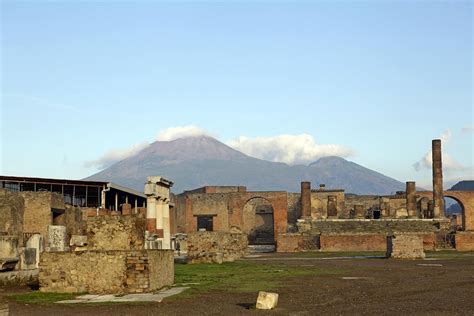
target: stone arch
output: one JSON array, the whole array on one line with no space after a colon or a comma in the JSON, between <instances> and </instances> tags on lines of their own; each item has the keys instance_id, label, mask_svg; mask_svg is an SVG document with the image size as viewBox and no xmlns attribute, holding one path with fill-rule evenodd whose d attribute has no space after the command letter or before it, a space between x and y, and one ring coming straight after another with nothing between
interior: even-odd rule
<instances>
[{"instance_id":1,"label":"stone arch","mask_svg":"<svg viewBox=\"0 0 474 316\"><path fill-rule=\"evenodd\" d=\"M268 199L258 196L247 199L242 210L242 221L243 225L242 230L249 235L249 244L274 244L275 240L274 208L273 204Z\"/></svg>"},{"instance_id":2,"label":"stone arch","mask_svg":"<svg viewBox=\"0 0 474 316\"><path fill-rule=\"evenodd\" d=\"M448 197L454 200L460 205L461 209L462 223L461 225L463 230L465 230L466 220L466 212L465 207L462 201L457 196L453 194L449 194L449 192L445 192L445 194L443 194L444 198Z\"/></svg>"}]
</instances>

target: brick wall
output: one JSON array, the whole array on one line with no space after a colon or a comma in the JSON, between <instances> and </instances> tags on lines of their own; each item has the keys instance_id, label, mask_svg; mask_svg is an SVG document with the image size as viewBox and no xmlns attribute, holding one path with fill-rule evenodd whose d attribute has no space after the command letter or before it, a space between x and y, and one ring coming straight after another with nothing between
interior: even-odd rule
<instances>
[{"instance_id":1,"label":"brick wall","mask_svg":"<svg viewBox=\"0 0 474 316\"><path fill-rule=\"evenodd\" d=\"M474 251L474 232L459 232L455 234L455 239L456 249L458 251Z\"/></svg>"},{"instance_id":2,"label":"brick wall","mask_svg":"<svg viewBox=\"0 0 474 316\"><path fill-rule=\"evenodd\" d=\"M24 201L24 199L20 195L16 193L12 193L6 190L0 189L0 232L5 233L8 235L21 237L23 232Z\"/></svg>"},{"instance_id":3,"label":"brick wall","mask_svg":"<svg viewBox=\"0 0 474 316\"><path fill-rule=\"evenodd\" d=\"M355 234L353 235L321 235L320 238L321 251L335 252L352 251L386 251L386 235L382 234Z\"/></svg>"},{"instance_id":4,"label":"brick wall","mask_svg":"<svg viewBox=\"0 0 474 316\"><path fill-rule=\"evenodd\" d=\"M315 251L319 250L319 236L311 236L295 233L288 233L286 234L279 234L277 238L277 246L276 248L277 252L298 252L311 251Z\"/></svg>"},{"instance_id":5,"label":"brick wall","mask_svg":"<svg viewBox=\"0 0 474 316\"><path fill-rule=\"evenodd\" d=\"M43 253L41 257L39 278L40 290L44 292L59 292L79 293L84 292L98 294L115 294L151 292L174 283L174 274L173 251L167 250L156 250L124 251L112 250L105 251L59 252Z\"/></svg>"}]
</instances>

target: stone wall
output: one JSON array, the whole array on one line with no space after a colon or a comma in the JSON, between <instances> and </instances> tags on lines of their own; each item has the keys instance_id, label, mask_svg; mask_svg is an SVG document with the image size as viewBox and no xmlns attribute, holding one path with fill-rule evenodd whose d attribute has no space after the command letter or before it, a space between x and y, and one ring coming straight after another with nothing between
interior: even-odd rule
<instances>
[{"instance_id":1,"label":"stone wall","mask_svg":"<svg viewBox=\"0 0 474 316\"><path fill-rule=\"evenodd\" d=\"M98 294L115 294L151 292L163 287L172 285L174 281L174 271L173 252L169 250L151 250L129 251L110 250L106 251L59 252L43 253L41 257L39 278L40 290L44 292L59 292L79 293L84 292Z\"/></svg>"},{"instance_id":2,"label":"stone wall","mask_svg":"<svg viewBox=\"0 0 474 316\"><path fill-rule=\"evenodd\" d=\"M53 225L58 225L65 226L69 235L83 235L85 231L85 227L86 221L84 220L82 215L83 211L78 207L67 205L64 213L56 217L53 221ZM84 211L88 211L88 209Z\"/></svg>"},{"instance_id":3,"label":"stone wall","mask_svg":"<svg viewBox=\"0 0 474 316\"><path fill-rule=\"evenodd\" d=\"M320 236L313 236L305 235L297 233L287 233L285 234L279 234L277 240L277 246L276 248L277 252L295 252L314 251L318 251L320 248Z\"/></svg>"},{"instance_id":4,"label":"stone wall","mask_svg":"<svg viewBox=\"0 0 474 316\"><path fill-rule=\"evenodd\" d=\"M288 219L288 223L290 227L294 227L294 226L299 218L301 218L302 214L301 198L301 194L297 193L288 193L288 204L287 211L288 213L287 217Z\"/></svg>"},{"instance_id":5,"label":"stone wall","mask_svg":"<svg viewBox=\"0 0 474 316\"><path fill-rule=\"evenodd\" d=\"M187 254L189 263L213 263L231 262L247 254L248 239L246 234L238 233L210 232L195 232L187 234Z\"/></svg>"},{"instance_id":6,"label":"stone wall","mask_svg":"<svg viewBox=\"0 0 474 316\"><path fill-rule=\"evenodd\" d=\"M25 233L38 233L44 236L48 236L48 226L51 225L53 220L52 209L64 210L65 208L64 200L62 195L58 193L44 192L25 192L18 192L24 198L25 204L23 229Z\"/></svg>"},{"instance_id":7,"label":"stone wall","mask_svg":"<svg viewBox=\"0 0 474 316\"><path fill-rule=\"evenodd\" d=\"M320 235L320 241L321 251L333 252L356 251L386 251L386 236L383 234L349 234L347 235Z\"/></svg>"},{"instance_id":8,"label":"stone wall","mask_svg":"<svg viewBox=\"0 0 474 316\"><path fill-rule=\"evenodd\" d=\"M19 258L19 238L16 236L0 236L0 259L3 258Z\"/></svg>"},{"instance_id":9,"label":"stone wall","mask_svg":"<svg viewBox=\"0 0 474 316\"><path fill-rule=\"evenodd\" d=\"M455 240L456 250L459 251L474 251L474 232L457 232L455 236Z\"/></svg>"},{"instance_id":10,"label":"stone wall","mask_svg":"<svg viewBox=\"0 0 474 316\"><path fill-rule=\"evenodd\" d=\"M349 219L345 220L324 220L312 221L310 227L311 227L309 231L305 231L306 227L299 230L303 232L309 232L314 235L319 234L336 234L340 233L342 234L351 233L355 234L360 233L375 233L392 234L398 232L411 232L430 233L438 231L444 228L447 232L449 229L449 220L433 220L429 219L425 220L417 219L418 220L405 219L382 219L376 220L360 219Z\"/></svg>"},{"instance_id":11,"label":"stone wall","mask_svg":"<svg viewBox=\"0 0 474 316\"><path fill-rule=\"evenodd\" d=\"M425 257L423 246L423 238L416 234L395 234L397 235L387 237L387 257L398 259L421 259Z\"/></svg>"},{"instance_id":12,"label":"stone wall","mask_svg":"<svg viewBox=\"0 0 474 316\"><path fill-rule=\"evenodd\" d=\"M10 192L4 189L0 189L0 233L8 235L21 237L23 233L24 200L19 194Z\"/></svg>"},{"instance_id":13,"label":"stone wall","mask_svg":"<svg viewBox=\"0 0 474 316\"><path fill-rule=\"evenodd\" d=\"M116 216L108 215L102 216L88 217L86 223L85 233L87 237L88 246L88 250L139 250L143 249L145 227L146 221L140 213L135 215L123 216Z\"/></svg>"}]
</instances>

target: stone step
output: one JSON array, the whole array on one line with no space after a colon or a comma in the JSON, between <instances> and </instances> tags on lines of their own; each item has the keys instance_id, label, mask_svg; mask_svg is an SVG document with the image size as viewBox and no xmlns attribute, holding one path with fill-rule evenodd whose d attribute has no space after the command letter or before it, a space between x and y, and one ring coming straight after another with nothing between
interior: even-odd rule
<instances>
[{"instance_id":1,"label":"stone step","mask_svg":"<svg viewBox=\"0 0 474 316\"><path fill-rule=\"evenodd\" d=\"M249 245L248 247L249 253L253 254L256 253L266 253L275 252L276 249L274 244L270 244L272 245Z\"/></svg>"}]
</instances>

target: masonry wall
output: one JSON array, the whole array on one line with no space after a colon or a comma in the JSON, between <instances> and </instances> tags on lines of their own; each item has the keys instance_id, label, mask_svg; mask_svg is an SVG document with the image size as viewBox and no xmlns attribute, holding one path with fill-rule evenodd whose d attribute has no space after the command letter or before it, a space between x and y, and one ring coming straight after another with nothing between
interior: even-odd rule
<instances>
[{"instance_id":1,"label":"masonry wall","mask_svg":"<svg viewBox=\"0 0 474 316\"><path fill-rule=\"evenodd\" d=\"M85 231L86 223L82 216L82 212L81 208L73 206L66 205L65 212L53 219L53 224L56 225L66 226L68 234L73 235L83 235ZM86 209L89 210L91 209Z\"/></svg>"},{"instance_id":2,"label":"masonry wall","mask_svg":"<svg viewBox=\"0 0 474 316\"><path fill-rule=\"evenodd\" d=\"M187 235L187 254L189 263L198 263L215 262L220 263L233 261L247 254L247 250L248 242L246 234L238 233L212 232L194 232Z\"/></svg>"},{"instance_id":3,"label":"masonry wall","mask_svg":"<svg viewBox=\"0 0 474 316\"><path fill-rule=\"evenodd\" d=\"M24 219L23 228L25 233L39 233L43 236L48 236L48 225L51 225L53 220L52 209L64 210L65 206L62 194L47 192L20 192L19 194L24 198L25 202Z\"/></svg>"},{"instance_id":4,"label":"masonry wall","mask_svg":"<svg viewBox=\"0 0 474 316\"><path fill-rule=\"evenodd\" d=\"M88 217L86 223L85 233L87 237L89 250L139 250L143 248L144 235L146 222L144 217L140 214L133 214L135 215L123 216L118 216L106 215L102 216Z\"/></svg>"},{"instance_id":5,"label":"masonry wall","mask_svg":"<svg viewBox=\"0 0 474 316\"><path fill-rule=\"evenodd\" d=\"M110 250L105 251L56 252L43 253L41 257L39 278L40 290L44 292L58 292L79 293L84 292L96 294L117 294L151 292L163 287L172 285L174 281L174 274L173 251L167 250L152 250L126 251Z\"/></svg>"},{"instance_id":6,"label":"masonry wall","mask_svg":"<svg viewBox=\"0 0 474 316\"><path fill-rule=\"evenodd\" d=\"M474 251L474 232L460 232L455 234L455 240L456 250L459 251Z\"/></svg>"},{"instance_id":7,"label":"masonry wall","mask_svg":"<svg viewBox=\"0 0 474 316\"><path fill-rule=\"evenodd\" d=\"M344 206L345 196L343 190L312 190L311 193L311 217L315 219L324 219L329 217L342 218L347 218L349 217ZM328 216L328 201L330 196L334 196L336 199L336 206L337 214L334 216Z\"/></svg>"},{"instance_id":8,"label":"masonry wall","mask_svg":"<svg viewBox=\"0 0 474 316\"><path fill-rule=\"evenodd\" d=\"M297 193L288 193L288 202L287 211L288 223L291 227L292 226L296 225L297 219L301 218L302 214L301 198L301 194Z\"/></svg>"},{"instance_id":9,"label":"masonry wall","mask_svg":"<svg viewBox=\"0 0 474 316\"><path fill-rule=\"evenodd\" d=\"M17 193L12 193L6 190L0 189L0 232L6 235L22 237L23 229L24 205L24 199Z\"/></svg>"}]
</instances>

